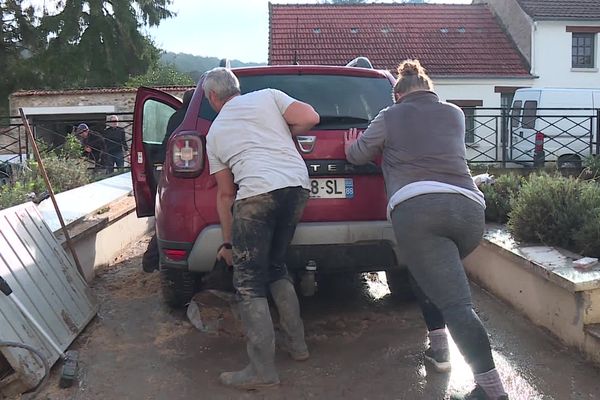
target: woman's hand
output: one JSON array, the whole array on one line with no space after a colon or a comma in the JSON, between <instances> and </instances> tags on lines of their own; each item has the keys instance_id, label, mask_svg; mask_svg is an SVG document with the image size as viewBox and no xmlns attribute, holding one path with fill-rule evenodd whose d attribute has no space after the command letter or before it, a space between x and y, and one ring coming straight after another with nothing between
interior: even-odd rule
<instances>
[{"instance_id":1,"label":"woman's hand","mask_svg":"<svg viewBox=\"0 0 600 400\"><path fill-rule=\"evenodd\" d=\"M360 134L357 128L352 128L344 134L344 149L346 156L348 153L348 151L352 144L354 144L358 139L360 135Z\"/></svg>"}]
</instances>

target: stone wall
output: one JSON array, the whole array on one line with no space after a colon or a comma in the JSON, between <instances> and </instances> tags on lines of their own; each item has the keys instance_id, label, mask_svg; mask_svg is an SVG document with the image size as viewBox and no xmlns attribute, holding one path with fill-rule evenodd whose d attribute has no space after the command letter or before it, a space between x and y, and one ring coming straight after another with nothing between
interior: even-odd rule
<instances>
[{"instance_id":1,"label":"stone wall","mask_svg":"<svg viewBox=\"0 0 600 400\"><path fill-rule=\"evenodd\" d=\"M61 91L40 91L18 92L9 96L9 107L11 116L17 116L19 107L27 108L30 107L66 107L89 106L115 106L115 113L129 113L133 111L135 102L136 93L136 89L124 89L97 89L83 90ZM166 92L177 97L181 98L184 92L190 88L180 87L175 88L161 89Z\"/></svg>"},{"instance_id":2,"label":"stone wall","mask_svg":"<svg viewBox=\"0 0 600 400\"><path fill-rule=\"evenodd\" d=\"M24 149L25 139L26 134L19 117L19 108L45 108L44 116L50 116L59 119L63 116L68 120L79 114L77 107L107 106L114 107L114 113L121 114L120 119L128 137L131 133L131 122L133 114L137 89L129 88L102 88L98 89L63 90L51 91L26 91L13 93L9 97L9 104L10 116L15 117L10 120L10 127L0 125L0 155L14 155L19 153L19 149ZM185 91L192 88L189 87L158 88L176 97L182 98ZM99 113L102 119L102 113L82 109L81 114L95 114L97 121ZM64 107L70 107L69 113L65 114ZM56 108L56 114L52 115L52 108Z\"/></svg>"}]
</instances>

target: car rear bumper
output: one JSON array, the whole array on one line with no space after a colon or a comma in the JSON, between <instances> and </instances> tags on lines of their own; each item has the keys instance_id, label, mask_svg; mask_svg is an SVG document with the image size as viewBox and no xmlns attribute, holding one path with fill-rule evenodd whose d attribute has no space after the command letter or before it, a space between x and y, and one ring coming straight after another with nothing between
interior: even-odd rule
<instances>
[{"instance_id":1,"label":"car rear bumper","mask_svg":"<svg viewBox=\"0 0 600 400\"><path fill-rule=\"evenodd\" d=\"M319 267L328 270L359 270L366 271L397 266L399 262L394 233L390 221L349 221L345 222L319 222L299 223L289 253L288 260L289 268L294 269L303 268L308 261L315 261ZM179 268L201 273L211 271L215 264L217 249L222 242L221 225L212 225L205 228L197 238L194 245L170 242L159 238L160 260L161 268ZM186 261L174 262L165 258L162 249L172 247L189 249L189 255Z\"/></svg>"}]
</instances>

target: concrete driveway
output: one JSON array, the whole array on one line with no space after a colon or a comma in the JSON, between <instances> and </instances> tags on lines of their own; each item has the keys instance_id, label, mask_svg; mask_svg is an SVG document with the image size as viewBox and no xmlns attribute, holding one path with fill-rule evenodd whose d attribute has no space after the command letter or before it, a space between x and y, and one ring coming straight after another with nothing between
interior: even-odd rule
<instances>
[{"instance_id":1,"label":"concrete driveway","mask_svg":"<svg viewBox=\"0 0 600 400\"><path fill-rule=\"evenodd\" d=\"M456 350L452 352L453 372L448 375L437 374L424 366L421 355L425 345L426 330L416 304L396 304L386 295L387 287L374 274L367 279L347 279L323 289L319 296L301 301L311 358L303 363L294 362L283 354L278 354L277 362L282 382L281 387L257 392L240 392L222 387L218 382L219 372L243 367L246 361L244 341L236 334L211 337L196 330L187 320L183 312L172 312L161 303L158 274L146 274L141 271L140 256L147 242L147 238L131 248L120 263L100 271L92 287L101 301L100 314L72 346L80 350L81 374L78 387L65 390L58 389L56 371L38 398L46 400L89 399L141 400L300 399L387 400L391 399L430 400L446 399L451 390L471 387L472 376ZM473 292L478 311L489 331L496 361L512 400L524 399L589 400L600 398L600 370L475 286Z\"/></svg>"}]
</instances>

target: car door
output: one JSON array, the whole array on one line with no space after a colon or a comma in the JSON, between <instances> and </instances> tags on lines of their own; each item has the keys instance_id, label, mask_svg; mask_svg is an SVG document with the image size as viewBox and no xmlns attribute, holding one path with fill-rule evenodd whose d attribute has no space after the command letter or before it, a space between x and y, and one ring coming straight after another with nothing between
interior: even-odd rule
<instances>
[{"instance_id":1,"label":"car door","mask_svg":"<svg viewBox=\"0 0 600 400\"><path fill-rule=\"evenodd\" d=\"M181 106L182 102L174 96L159 90L144 87L140 87L137 92L134 110L132 147L131 152L131 167L133 188L136 204L136 212L138 217L153 216L155 208L155 198L157 179L158 174L162 166L162 162L156 163L161 159L160 154L165 151L163 144L169 119Z\"/></svg>"}]
</instances>

